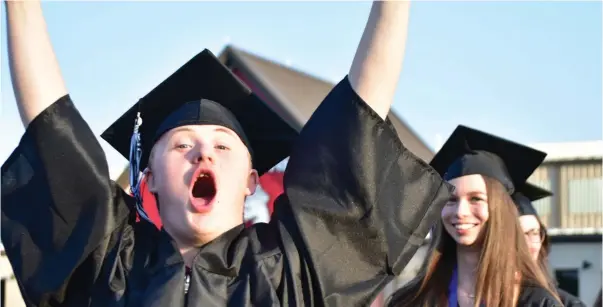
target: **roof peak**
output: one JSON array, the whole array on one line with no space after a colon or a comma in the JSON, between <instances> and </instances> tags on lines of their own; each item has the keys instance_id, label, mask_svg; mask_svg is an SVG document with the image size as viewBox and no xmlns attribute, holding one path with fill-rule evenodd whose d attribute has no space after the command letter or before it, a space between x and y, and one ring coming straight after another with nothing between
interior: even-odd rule
<instances>
[{"instance_id":1,"label":"roof peak","mask_svg":"<svg viewBox=\"0 0 603 307\"><path fill-rule=\"evenodd\" d=\"M251 82L261 85L282 107L297 118L298 124L303 125L334 86L336 82L334 83L270 59L255 52L248 51L229 43L220 54L221 59L228 62L227 65L232 65L249 74L246 78L252 78ZM425 161L430 161L434 154L433 150L405 121L392 110L390 118L400 137L410 151Z\"/></svg>"}]
</instances>

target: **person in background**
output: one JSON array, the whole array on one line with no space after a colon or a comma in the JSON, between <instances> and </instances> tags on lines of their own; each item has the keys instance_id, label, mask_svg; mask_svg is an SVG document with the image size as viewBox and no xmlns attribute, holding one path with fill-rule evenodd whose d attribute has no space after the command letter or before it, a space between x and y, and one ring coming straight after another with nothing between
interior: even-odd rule
<instances>
[{"instance_id":1,"label":"person in background","mask_svg":"<svg viewBox=\"0 0 603 307\"><path fill-rule=\"evenodd\" d=\"M551 192L526 182L512 197L517 207L519 215L519 221L525 235L526 242L530 251L531 256L537 263L545 274L550 275L551 283L555 283L554 279L550 274L548 256L550 249L550 240L547 235L547 231L538 214L533 204L534 201L552 196ZM557 287L556 290L564 306L569 307L586 307L586 305L576 297L564 290Z\"/></svg>"},{"instance_id":2,"label":"person in background","mask_svg":"<svg viewBox=\"0 0 603 307\"><path fill-rule=\"evenodd\" d=\"M603 302L602 303L603 295L603 289L600 289L599 293L598 294L594 304L593 307L601 307Z\"/></svg>"},{"instance_id":3,"label":"person in background","mask_svg":"<svg viewBox=\"0 0 603 307\"><path fill-rule=\"evenodd\" d=\"M562 306L554 289L548 282L546 276L531 259L517 216L517 210L511 198L518 183L524 183L545 158L546 153L464 126L458 126L430 163L446 179L455 186L454 194L441 212L441 218L434 229L430 249L430 254L417 276L393 294L388 303L389 307L448 306L458 307L496 306L500 307L527 306Z\"/></svg>"},{"instance_id":4,"label":"person in background","mask_svg":"<svg viewBox=\"0 0 603 307\"><path fill-rule=\"evenodd\" d=\"M67 90L51 46L39 1L7 1L8 56L15 96L26 131L17 147L2 166L1 237L27 306L95 307L284 306L369 306L384 286L403 270L422 243L449 197L451 188L438 173L404 147L388 116L399 79L406 42L409 2L375 0L348 75L334 87L299 133L268 107L208 50L202 51L146 95L100 135L130 161L132 197L110 179L106 158L96 137L75 106ZM271 221L246 228L243 224L244 199L255 192L259 176L289 156L284 178L285 191L278 199ZM140 171L146 175L149 191L156 196L162 226L159 230L145 215L140 197Z\"/></svg>"}]
</instances>

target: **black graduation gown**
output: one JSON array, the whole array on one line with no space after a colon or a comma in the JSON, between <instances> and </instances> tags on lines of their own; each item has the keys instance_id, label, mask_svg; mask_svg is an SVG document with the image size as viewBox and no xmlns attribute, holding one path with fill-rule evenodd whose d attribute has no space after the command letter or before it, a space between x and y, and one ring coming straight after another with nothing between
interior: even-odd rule
<instances>
[{"instance_id":1,"label":"black graduation gown","mask_svg":"<svg viewBox=\"0 0 603 307\"><path fill-rule=\"evenodd\" d=\"M516 306L519 307L564 307L550 292L543 288L538 286L532 285L523 285Z\"/></svg>"},{"instance_id":2,"label":"black graduation gown","mask_svg":"<svg viewBox=\"0 0 603 307\"><path fill-rule=\"evenodd\" d=\"M566 291L560 288L557 288L557 290L558 294L561 299L564 306L567 307L586 307L586 305L578 298Z\"/></svg>"},{"instance_id":3,"label":"black graduation gown","mask_svg":"<svg viewBox=\"0 0 603 307\"><path fill-rule=\"evenodd\" d=\"M523 285L520 290L520 293L516 305L518 307L564 307L558 300L545 289L538 286L530 285ZM482 303L481 307L489 307ZM457 302L457 307L461 306Z\"/></svg>"},{"instance_id":4,"label":"black graduation gown","mask_svg":"<svg viewBox=\"0 0 603 307\"><path fill-rule=\"evenodd\" d=\"M105 156L93 133L66 95L38 116L29 126L16 149L2 167L1 237L27 306L94 306L105 307L130 306L368 306L384 286L404 268L419 247L449 197L449 187L434 170L403 147L390 121L384 121L356 95L345 77L325 99L303 129L293 149L284 178L285 193L279 197L270 223L246 228L240 225L200 248L194 261L188 294L184 294L185 268L182 258L169 235L146 222L136 222L132 198L110 180Z\"/></svg>"}]
</instances>

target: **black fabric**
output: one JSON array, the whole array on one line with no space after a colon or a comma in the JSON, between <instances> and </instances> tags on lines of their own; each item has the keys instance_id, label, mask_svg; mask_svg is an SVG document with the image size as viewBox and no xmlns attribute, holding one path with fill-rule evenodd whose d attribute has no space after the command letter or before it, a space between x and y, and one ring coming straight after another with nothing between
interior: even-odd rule
<instances>
[{"instance_id":1,"label":"black fabric","mask_svg":"<svg viewBox=\"0 0 603 307\"><path fill-rule=\"evenodd\" d=\"M538 214L532 203L533 202L540 199L554 195L551 192L534 185L527 182L519 188L519 191L513 194L512 197L517 208L520 216L529 215L533 215L538 216Z\"/></svg>"},{"instance_id":2,"label":"black fabric","mask_svg":"<svg viewBox=\"0 0 603 307\"><path fill-rule=\"evenodd\" d=\"M537 150L463 125L459 125L454 131L442 147L436 154L430 163L445 179L449 180L467 175L477 174L487 176L500 182L505 186L509 194L513 194L518 183L522 185L546 157L546 153Z\"/></svg>"},{"instance_id":3,"label":"black fabric","mask_svg":"<svg viewBox=\"0 0 603 307\"><path fill-rule=\"evenodd\" d=\"M100 135L105 140L127 159L129 159L130 142L137 114L139 111L142 119L140 130L142 153L140 164L140 171L146 168L151 150L158 136L166 132L166 128L173 128L187 124L220 124L232 129L243 139L252 154L253 166L261 175L289 156L293 142L299 133L293 128L260 99L222 63L207 48L186 63L141 99Z\"/></svg>"},{"instance_id":4,"label":"black fabric","mask_svg":"<svg viewBox=\"0 0 603 307\"><path fill-rule=\"evenodd\" d=\"M513 191L515 188L504 162L501 158L494 154L484 151L473 151L462 156L450 165L445 174L445 180L451 180L463 176L477 174L487 176L497 180L503 184L508 191Z\"/></svg>"},{"instance_id":5,"label":"black fabric","mask_svg":"<svg viewBox=\"0 0 603 307\"><path fill-rule=\"evenodd\" d=\"M169 235L145 221L136 222L131 198L110 181L104 156L90 129L67 97L60 99L41 114L31 123L18 147L2 167L1 237L27 306L97 307L134 306L368 306L387 283L400 273L420 246L450 196L450 188L435 171L403 147L391 123L383 120L353 92L346 78L333 89L303 129L291 155L285 175L285 193L277 199L271 223L236 227L199 249L193 263L188 294L184 295L185 269L182 258Z\"/></svg>"},{"instance_id":6,"label":"black fabric","mask_svg":"<svg viewBox=\"0 0 603 307\"><path fill-rule=\"evenodd\" d=\"M520 291L517 302L515 306L520 307L563 307L562 303L558 300L547 290L539 286L524 284L520 286ZM443 305L433 301L433 297L426 297L426 302L417 302L416 306L450 307L447 298L445 298L446 303ZM491 307L485 304L487 303L482 303L479 307ZM457 307L461 306L457 302ZM393 305L389 306L393 307Z\"/></svg>"},{"instance_id":7,"label":"black fabric","mask_svg":"<svg viewBox=\"0 0 603 307\"><path fill-rule=\"evenodd\" d=\"M563 306L568 307L586 307L586 304L584 303L578 298L564 290L560 288L557 288L557 291L560 298L563 304Z\"/></svg>"},{"instance_id":8,"label":"black fabric","mask_svg":"<svg viewBox=\"0 0 603 307\"><path fill-rule=\"evenodd\" d=\"M562 303L557 300L550 292L541 287L528 285L524 285L521 289L520 294L516 306L527 307L563 307Z\"/></svg>"},{"instance_id":9,"label":"black fabric","mask_svg":"<svg viewBox=\"0 0 603 307\"><path fill-rule=\"evenodd\" d=\"M523 216L530 215L538 216L538 214L530 199L521 193L516 193L512 196L514 201L514 202L518 210L519 216Z\"/></svg>"},{"instance_id":10,"label":"black fabric","mask_svg":"<svg viewBox=\"0 0 603 307\"><path fill-rule=\"evenodd\" d=\"M218 103L204 98L199 101L195 101L189 102L183 105L166 117L159 127L155 134L153 141L154 144L165 133L175 128L188 125L218 125L228 128L236 133L249 150L253 158L253 151L248 139L241 125L233 114L227 109Z\"/></svg>"}]
</instances>

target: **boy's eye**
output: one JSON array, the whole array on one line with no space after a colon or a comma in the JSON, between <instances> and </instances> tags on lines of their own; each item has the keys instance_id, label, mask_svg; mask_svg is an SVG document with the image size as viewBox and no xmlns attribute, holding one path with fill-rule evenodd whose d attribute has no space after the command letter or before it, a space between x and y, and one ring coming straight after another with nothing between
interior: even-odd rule
<instances>
[{"instance_id":1,"label":"boy's eye","mask_svg":"<svg viewBox=\"0 0 603 307\"><path fill-rule=\"evenodd\" d=\"M192 146L188 144L180 144L176 146L176 148L181 149L191 148Z\"/></svg>"}]
</instances>

